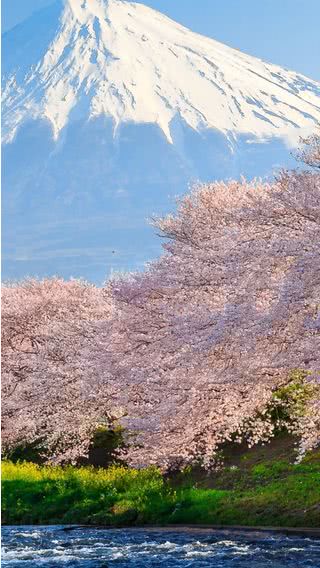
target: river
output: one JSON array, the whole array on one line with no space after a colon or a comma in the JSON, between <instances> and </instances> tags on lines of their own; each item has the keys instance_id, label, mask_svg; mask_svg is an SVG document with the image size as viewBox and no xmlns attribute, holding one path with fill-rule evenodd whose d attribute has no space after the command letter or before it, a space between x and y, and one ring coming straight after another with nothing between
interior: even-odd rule
<instances>
[{"instance_id":1,"label":"river","mask_svg":"<svg viewBox=\"0 0 320 568\"><path fill-rule=\"evenodd\" d=\"M285 536L280 534L252 532L244 533L233 531L212 531L204 530L120 529L108 530L93 528L74 528L59 526L49 526L43 527L26 526L22 527L2 527L2 567L15 568L31 567L52 568L56 567L75 568L120 568L124 567L141 568L165 567L172 568L208 568L320 568L320 540L296 536Z\"/></svg>"}]
</instances>

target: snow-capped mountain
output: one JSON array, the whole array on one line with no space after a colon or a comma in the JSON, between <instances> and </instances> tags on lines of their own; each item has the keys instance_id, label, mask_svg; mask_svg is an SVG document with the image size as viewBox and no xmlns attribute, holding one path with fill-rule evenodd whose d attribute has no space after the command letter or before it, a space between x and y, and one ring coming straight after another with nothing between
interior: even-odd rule
<instances>
[{"instance_id":1,"label":"snow-capped mountain","mask_svg":"<svg viewBox=\"0 0 320 568\"><path fill-rule=\"evenodd\" d=\"M312 132L320 120L320 84L301 75L264 62L191 31L144 5L120 0L67 0L56 2L5 35L3 41L4 61L3 116L4 166L4 207L9 243L4 255L8 276L20 275L26 272L80 274L99 280L109 268L137 267L154 254L155 242L144 227L146 215L173 207L171 196L186 190L191 180L244 175L264 175L271 166L278 163L288 163L288 147L294 146L300 135Z\"/></svg>"},{"instance_id":2,"label":"snow-capped mountain","mask_svg":"<svg viewBox=\"0 0 320 568\"><path fill-rule=\"evenodd\" d=\"M68 0L61 14L61 18L54 37L43 56L36 61L27 50L22 66L20 59L16 60L7 73L7 83L4 95L4 128L6 140L12 140L18 127L26 120L44 118L49 120L56 140L67 124L76 117L88 119L104 115L113 119L115 131L122 122L153 123L160 127L169 141L173 143L172 120L178 115L193 129L215 128L227 135L248 134L264 139L270 137L297 138L297 128L314 126L315 119L320 120L319 85L303 76L263 62L212 40L194 33L142 4L135 4L118 0Z\"/></svg>"}]
</instances>

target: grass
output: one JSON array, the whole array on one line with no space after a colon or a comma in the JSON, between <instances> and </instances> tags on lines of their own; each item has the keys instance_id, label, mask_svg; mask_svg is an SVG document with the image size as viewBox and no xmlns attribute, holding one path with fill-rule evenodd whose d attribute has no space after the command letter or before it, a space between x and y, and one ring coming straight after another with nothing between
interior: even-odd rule
<instances>
[{"instance_id":1,"label":"grass","mask_svg":"<svg viewBox=\"0 0 320 568\"><path fill-rule=\"evenodd\" d=\"M116 526L131 525L208 524L264 526L320 527L320 452L315 452L298 465L290 465L288 460L274 458L270 460L252 459L252 451L249 456L244 454L236 465L228 466L212 476L202 476L189 469L172 479L165 479L155 467L139 471L121 466L112 466L107 469L41 466L26 462L20 463L4 462L2 466L2 479L3 495L2 500L4 524L86 524Z\"/></svg>"}]
</instances>

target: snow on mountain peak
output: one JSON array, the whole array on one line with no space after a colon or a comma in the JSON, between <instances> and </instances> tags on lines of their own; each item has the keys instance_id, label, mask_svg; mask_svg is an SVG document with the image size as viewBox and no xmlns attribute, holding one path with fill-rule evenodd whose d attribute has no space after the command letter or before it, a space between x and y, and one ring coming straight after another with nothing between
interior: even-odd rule
<instances>
[{"instance_id":1,"label":"snow on mountain peak","mask_svg":"<svg viewBox=\"0 0 320 568\"><path fill-rule=\"evenodd\" d=\"M154 123L161 128L168 140L172 142L172 121L177 115L195 130L213 128L233 137L243 134L262 140L275 136L292 142L303 132L312 131L320 119L320 84L301 75L264 62L191 31L145 5L119 0L65 0L61 8L58 27L46 48L36 61L26 58L22 65L20 57L11 57L10 67L6 74L3 96L3 129L5 141L11 141L20 125L31 118L50 120L56 140L69 121L85 118L92 119L103 114L113 119L115 130L121 122Z\"/></svg>"},{"instance_id":2,"label":"snow on mountain peak","mask_svg":"<svg viewBox=\"0 0 320 568\"><path fill-rule=\"evenodd\" d=\"M80 23L85 24L93 17L100 19L106 19L108 15L108 10L111 4L119 3L116 0L65 0L65 4L68 4L74 15L74 16Z\"/></svg>"}]
</instances>

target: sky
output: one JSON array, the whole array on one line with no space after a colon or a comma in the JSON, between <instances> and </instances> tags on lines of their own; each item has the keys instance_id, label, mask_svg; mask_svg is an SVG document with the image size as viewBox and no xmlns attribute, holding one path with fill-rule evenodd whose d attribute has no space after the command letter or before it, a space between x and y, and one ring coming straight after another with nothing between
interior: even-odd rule
<instances>
[{"instance_id":1,"label":"sky","mask_svg":"<svg viewBox=\"0 0 320 568\"><path fill-rule=\"evenodd\" d=\"M195 31L215 39L249 54L302 73L320 82L320 35L319 31L320 13L320 0L145 0L140 2L154 8ZM2 0L2 13L3 31L6 31L30 15L33 11L52 3L54 0Z\"/></svg>"}]
</instances>

